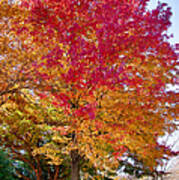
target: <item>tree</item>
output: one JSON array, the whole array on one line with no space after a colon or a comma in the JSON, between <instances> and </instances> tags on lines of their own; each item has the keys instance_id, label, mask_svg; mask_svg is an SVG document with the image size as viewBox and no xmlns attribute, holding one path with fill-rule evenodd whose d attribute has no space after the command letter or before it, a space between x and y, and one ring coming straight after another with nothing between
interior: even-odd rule
<instances>
[{"instance_id":1,"label":"tree","mask_svg":"<svg viewBox=\"0 0 179 180\"><path fill-rule=\"evenodd\" d=\"M0 131L0 135L1 141L0 143L4 148L10 150L8 152L12 159L16 160L19 163L14 163L14 171L22 178L26 180L31 180L35 179L40 180L40 179L57 180L58 178L62 178L69 174L68 172L64 172L69 170L68 165L64 159L63 165L60 166L59 163L60 157L53 157L54 152L55 153L55 149L53 149L53 153L48 147L53 147L53 144L50 144L52 137L52 130L47 125L45 126L46 123L50 124L51 122L53 125L54 117L49 110L45 112L42 108L41 108L34 102L32 97L24 91L23 92L24 94L16 94L12 96L6 103L1 106L0 110L0 124L1 122ZM46 149L45 149L48 153L41 151L43 153L47 155L47 157L42 156L44 155L33 156L33 150L41 147L46 144ZM54 164L50 164L47 160L52 158ZM60 151L60 145L58 146L59 149L56 150L57 152ZM54 115L58 115L57 113Z\"/></svg>"},{"instance_id":2,"label":"tree","mask_svg":"<svg viewBox=\"0 0 179 180\"><path fill-rule=\"evenodd\" d=\"M13 162L9 157L8 159L7 153L1 150L0 151L0 178L4 180L16 180L17 178L16 179L13 169L14 171L13 164L12 166Z\"/></svg>"},{"instance_id":3,"label":"tree","mask_svg":"<svg viewBox=\"0 0 179 180\"><path fill-rule=\"evenodd\" d=\"M29 57L23 56L21 62L12 57L12 66L7 66L7 72L14 70L15 74L19 74L25 79L22 86L17 86L17 90L22 93L22 89L27 88L31 90L31 94L44 109L55 108L60 114L53 124L49 123L45 126L52 129L53 146L50 146L51 150L61 147L60 155L54 151L54 156L50 156L52 160L58 155L63 158L58 160L61 164L67 155L71 161L71 180L79 180L79 174L82 170L80 162L84 160L89 162L102 174L111 171L116 171L120 159L132 152L148 167L152 170L160 162L156 161L171 153L158 146L157 139L165 133L174 131L176 127L172 120L176 117L176 93L166 90L167 84L175 84L176 78L173 72L176 70L177 56L174 49L167 40L169 37L166 32L170 24L171 10L164 4L159 3L158 7L153 12L146 9L147 1L131 0L77 0L73 1L65 0L19 0L18 8L21 12L13 20L9 19L7 28L21 44L21 49L15 48L15 54L24 52ZM33 155L45 154L49 158L49 147L45 146L34 149ZM11 51L2 49L2 55L1 66L7 63L8 55L12 55ZM19 65L24 62L28 65L25 69L18 71ZM3 96L10 93L6 87ZM5 38L10 38L9 33ZM10 47L8 42L5 47ZM5 86L3 81L1 87Z\"/></svg>"}]
</instances>

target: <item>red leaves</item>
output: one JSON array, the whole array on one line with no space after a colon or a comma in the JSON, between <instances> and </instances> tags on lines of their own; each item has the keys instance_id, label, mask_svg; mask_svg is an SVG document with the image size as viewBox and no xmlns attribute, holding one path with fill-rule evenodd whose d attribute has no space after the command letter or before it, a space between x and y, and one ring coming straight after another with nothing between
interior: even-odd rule
<instances>
[{"instance_id":1,"label":"red leaves","mask_svg":"<svg viewBox=\"0 0 179 180\"><path fill-rule=\"evenodd\" d=\"M39 99L43 99L47 97L47 95L43 93L39 93L38 96L41 98Z\"/></svg>"},{"instance_id":2,"label":"red leaves","mask_svg":"<svg viewBox=\"0 0 179 180\"><path fill-rule=\"evenodd\" d=\"M113 152L113 157L114 155L115 159L121 160L121 159L123 155L127 150L127 148L125 146L121 145L117 147L115 147L115 152Z\"/></svg>"},{"instance_id":3,"label":"red leaves","mask_svg":"<svg viewBox=\"0 0 179 180\"><path fill-rule=\"evenodd\" d=\"M156 150L154 145L156 140L153 136L158 137L163 131L165 125L164 113L170 113L172 103L175 103L174 96L169 97L169 93L165 92L166 84L175 83L172 73L177 63L177 55L171 45L165 40L167 36L165 32L169 26L171 13L169 8L164 8L166 4L159 4L157 8L151 12L146 10L146 6L147 0L142 1L138 0L102 0L98 1L94 0L82 1L60 0L38 0L24 1L21 5L29 9L29 16L26 22L31 23L33 27L28 33L33 36L33 43L41 43L43 49L43 42L47 49L43 57L39 57L34 67L36 74L37 83L45 84L50 87L48 90L52 96L52 104L61 109L72 118L69 123L73 122L81 132L80 122L94 122L93 128L101 133L100 130L106 126L105 133L100 135L108 144L116 146L114 156L117 158L128 150L122 145L122 141L134 151L141 149L140 155L149 154L152 147ZM23 28L19 30L19 34L23 34L23 31L29 31ZM145 140L145 137L150 133L151 139ZM113 138L114 133L118 133L118 138ZM134 142L139 147L136 147L129 144ZM43 99L45 96L42 92L39 96ZM166 107L166 102L170 104L169 110ZM126 142L123 132L126 131ZM149 146L144 144L149 140ZM119 108L120 106L120 113L116 112Z\"/></svg>"},{"instance_id":4,"label":"red leaves","mask_svg":"<svg viewBox=\"0 0 179 180\"><path fill-rule=\"evenodd\" d=\"M78 118L81 117L85 118L86 120L86 118L91 120L95 119L95 108L94 104L88 104L88 105L80 107L79 109L75 110L73 114L74 114L74 116Z\"/></svg>"},{"instance_id":5,"label":"red leaves","mask_svg":"<svg viewBox=\"0 0 179 180\"><path fill-rule=\"evenodd\" d=\"M21 6L27 9L28 9L30 5L28 1L26 0L27 1L24 0L21 2Z\"/></svg>"},{"instance_id":6,"label":"red leaves","mask_svg":"<svg viewBox=\"0 0 179 180\"><path fill-rule=\"evenodd\" d=\"M49 54L45 56L41 59L45 59L46 61L45 65L46 65L47 68L52 68L56 66L58 66L63 67L63 66L60 61L59 61L63 54L63 50L59 47L57 46L49 53L47 53Z\"/></svg>"},{"instance_id":7,"label":"red leaves","mask_svg":"<svg viewBox=\"0 0 179 180\"><path fill-rule=\"evenodd\" d=\"M102 129L103 125L103 123L99 121L96 120L95 123L96 129L98 130Z\"/></svg>"},{"instance_id":8,"label":"red leaves","mask_svg":"<svg viewBox=\"0 0 179 180\"><path fill-rule=\"evenodd\" d=\"M163 153L165 156L165 158L169 158L171 156L175 156L179 155L179 151L176 151L172 150L172 148L171 147L164 144L161 144L157 143L157 148L161 151L163 151Z\"/></svg>"},{"instance_id":9,"label":"red leaves","mask_svg":"<svg viewBox=\"0 0 179 180\"><path fill-rule=\"evenodd\" d=\"M146 13L144 7L147 1L143 2L137 0L131 5L129 1L117 2L119 1L102 1L98 2L92 1L86 1L82 2L74 1L59 1L55 0L51 1L31 0L29 4L32 14L29 18L29 22L33 22L34 26L38 26L33 33L33 36L38 36L39 32L41 37L48 37L49 41L53 36L56 31L57 35L57 41L69 46L69 50L65 54L69 56L68 60L71 67L65 73L61 73L60 76L63 77L66 83L72 84L78 89L93 86L93 87L106 86L113 89L117 84L121 84L133 87L136 87L143 84L143 78L138 78L133 74L130 75L124 71L135 71L132 66L121 67L117 70L111 66L116 63L118 63L120 58L123 63L129 59L141 58L141 60L145 63L146 59L142 52L158 51L168 55L172 50L161 45L159 47L159 42L161 41L164 23L166 28L168 23L168 18L170 14L169 10L164 11L162 9L164 5L161 5L151 13ZM45 57L47 68L52 68L58 66L64 67L58 60L62 58L63 50L57 46L52 50ZM159 62L164 66L168 66L169 57L165 62ZM126 52L122 60L118 54L119 52ZM22 6L27 6L27 1L23 1ZM41 24L41 28L45 28L45 31L38 28ZM156 91L160 89L160 87L156 87ZM43 80L45 78L43 74ZM160 15L162 12L163 16Z\"/></svg>"},{"instance_id":10,"label":"red leaves","mask_svg":"<svg viewBox=\"0 0 179 180\"><path fill-rule=\"evenodd\" d=\"M62 126L54 128L53 129L54 131L58 131L60 134L60 135L64 136L68 134L69 127L60 127Z\"/></svg>"},{"instance_id":11,"label":"red leaves","mask_svg":"<svg viewBox=\"0 0 179 180\"><path fill-rule=\"evenodd\" d=\"M69 107L70 105L70 100L68 96L66 94L62 93L53 93L53 95L56 99L57 102L53 102L53 103L55 106L59 105L60 106Z\"/></svg>"}]
</instances>

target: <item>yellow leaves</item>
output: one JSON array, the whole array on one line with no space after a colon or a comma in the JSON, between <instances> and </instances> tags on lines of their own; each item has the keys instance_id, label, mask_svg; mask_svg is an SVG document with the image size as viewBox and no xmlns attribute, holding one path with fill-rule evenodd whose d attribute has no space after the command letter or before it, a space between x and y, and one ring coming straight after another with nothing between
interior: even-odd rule
<instances>
[{"instance_id":1,"label":"yellow leaves","mask_svg":"<svg viewBox=\"0 0 179 180\"><path fill-rule=\"evenodd\" d=\"M58 43L58 46L60 49L64 49L64 47L63 43Z\"/></svg>"},{"instance_id":2,"label":"yellow leaves","mask_svg":"<svg viewBox=\"0 0 179 180\"><path fill-rule=\"evenodd\" d=\"M45 144L44 146L39 148L35 148L33 151L33 156L40 155L44 155L47 157L45 158L50 160L49 163L50 164L59 165L61 164L63 160L60 156L60 149L59 149L52 144Z\"/></svg>"},{"instance_id":3,"label":"yellow leaves","mask_svg":"<svg viewBox=\"0 0 179 180\"><path fill-rule=\"evenodd\" d=\"M7 15L8 13L9 8L8 1L9 0L1 0L0 3L0 18L1 18Z\"/></svg>"},{"instance_id":4,"label":"yellow leaves","mask_svg":"<svg viewBox=\"0 0 179 180\"><path fill-rule=\"evenodd\" d=\"M79 103L80 105L84 105L88 103L90 104L95 102L96 98L95 96L84 95L83 98ZM85 93L85 92L84 91L84 93Z\"/></svg>"},{"instance_id":5,"label":"yellow leaves","mask_svg":"<svg viewBox=\"0 0 179 180\"><path fill-rule=\"evenodd\" d=\"M58 143L68 143L71 139L72 138L68 138L64 136L63 137L59 135L54 135L52 138L52 140Z\"/></svg>"},{"instance_id":6,"label":"yellow leaves","mask_svg":"<svg viewBox=\"0 0 179 180\"><path fill-rule=\"evenodd\" d=\"M24 109L26 113L28 113L32 115L35 113L35 109L33 109L33 107L28 106L30 105L25 105Z\"/></svg>"},{"instance_id":7,"label":"yellow leaves","mask_svg":"<svg viewBox=\"0 0 179 180\"><path fill-rule=\"evenodd\" d=\"M3 17L14 18L14 16L18 16L22 18L23 18L23 11L20 9L19 8L17 4L15 3L11 3L7 0L1 0L0 3L0 19Z\"/></svg>"}]
</instances>

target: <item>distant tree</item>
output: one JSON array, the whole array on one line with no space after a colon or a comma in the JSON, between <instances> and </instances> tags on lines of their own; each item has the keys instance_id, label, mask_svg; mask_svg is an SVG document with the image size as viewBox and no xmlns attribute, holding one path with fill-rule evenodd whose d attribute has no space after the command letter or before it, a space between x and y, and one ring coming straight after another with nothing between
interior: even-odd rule
<instances>
[{"instance_id":1,"label":"distant tree","mask_svg":"<svg viewBox=\"0 0 179 180\"><path fill-rule=\"evenodd\" d=\"M9 158L7 153L1 149L0 150L0 179L3 180L15 180L19 179L17 177L17 175L15 175L15 170L13 166L13 160Z\"/></svg>"}]
</instances>

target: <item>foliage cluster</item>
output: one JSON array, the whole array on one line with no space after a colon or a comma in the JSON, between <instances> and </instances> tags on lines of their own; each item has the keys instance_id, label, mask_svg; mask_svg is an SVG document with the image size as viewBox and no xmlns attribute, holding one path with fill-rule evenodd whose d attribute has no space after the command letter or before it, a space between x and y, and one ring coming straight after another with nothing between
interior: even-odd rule
<instances>
[{"instance_id":1,"label":"foliage cluster","mask_svg":"<svg viewBox=\"0 0 179 180\"><path fill-rule=\"evenodd\" d=\"M52 180L67 179L78 180L80 176L86 179L97 179L114 178L118 169L124 164L126 172L141 176L146 173L154 177L156 173L156 167L162 164L162 161L178 154L164 144L159 144L157 140L166 133L171 133L176 130L177 108L177 92L165 90L168 84L176 84L177 56L175 47L168 42L169 37L167 31L170 25L171 10L165 4L159 3L156 9L150 11L146 8L148 0L50 0L20 0L16 1L0 0L0 132L1 144L10 150L12 157L28 164L30 174L34 177L21 173L21 177L28 180L34 178L38 180L45 178ZM135 166L125 161L126 157L132 157Z\"/></svg>"}]
</instances>

